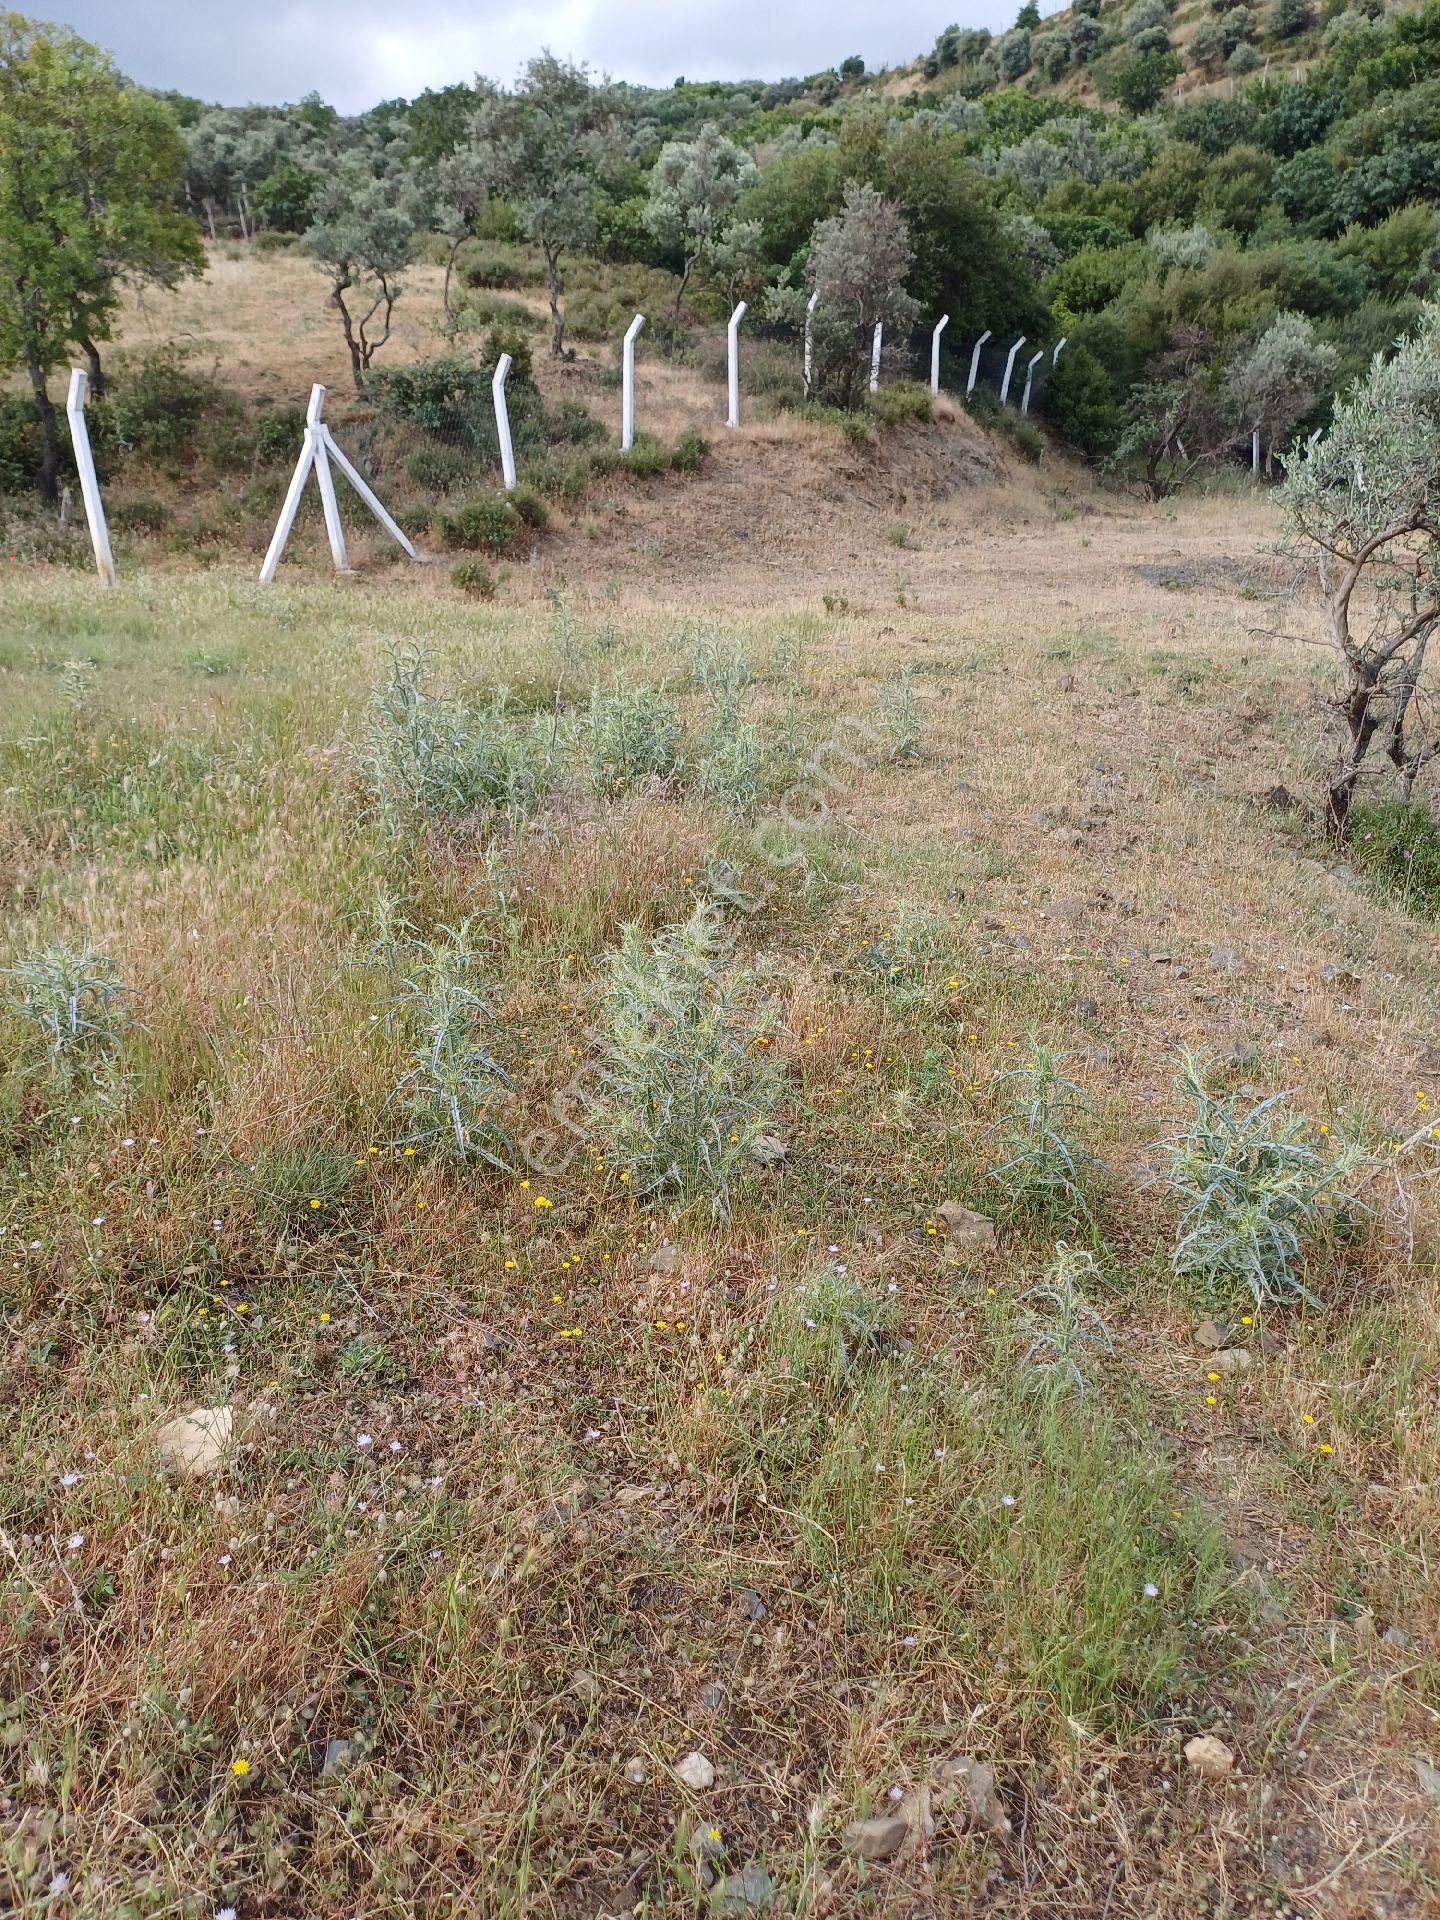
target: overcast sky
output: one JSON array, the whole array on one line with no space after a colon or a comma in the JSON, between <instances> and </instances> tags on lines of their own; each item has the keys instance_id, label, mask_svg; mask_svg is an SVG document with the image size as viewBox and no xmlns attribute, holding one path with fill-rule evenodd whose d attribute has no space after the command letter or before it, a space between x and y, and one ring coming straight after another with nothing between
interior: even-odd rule
<instances>
[{"instance_id":1,"label":"overcast sky","mask_svg":"<svg viewBox=\"0 0 1440 1920\"><path fill-rule=\"evenodd\" d=\"M803 76L859 52L872 67L906 62L927 49L946 24L1009 26L1021 0L894 0L880 6L860 0L541 0L531 6L500 0L309 0L105 0L19 0L25 11L61 20L113 51L122 70L139 82L229 104L294 101L313 89L346 113L482 73L506 81L543 46L631 81L666 85L682 74L692 79ZM1041 0L1042 13L1053 12L1062 0Z\"/></svg>"}]
</instances>

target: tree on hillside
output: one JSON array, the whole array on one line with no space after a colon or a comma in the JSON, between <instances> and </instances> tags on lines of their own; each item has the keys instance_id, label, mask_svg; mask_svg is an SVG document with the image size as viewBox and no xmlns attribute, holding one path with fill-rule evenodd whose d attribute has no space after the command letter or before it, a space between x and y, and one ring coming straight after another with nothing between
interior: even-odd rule
<instances>
[{"instance_id":1,"label":"tree on hillside","mask_svg":"<svg viewBox=\"0 0 1440 1920\"><path fill-rule=\"evenodd\" d=\"M1226 384L1235 404L1240 424L1259 431L1269 452L1289 437L1331 388L1340 361L1336 348L1316 338L1311 321L1299 313L1280 313L1230 368Z\"/></svg>"},{"instance_id":2,"label":"tree on hillside","mask_svg":"<svg viewBox=\"0 0 1440 1920\"><path fill-rule=\"evenodd\" d=\"M441 295L448 329L452 334L459 319L451 297L454 268L459 249L475 233L476 223L496 186L491 154L468 143L457 146L436 165L432 177L435 226L450 242L446 255Z\"/></svg>"},{"instance_id":3,"label":"tree on hillside","mask_svg":"<svg viewBox=\"0 0 1440 1920\"><path fill-rule=\"evenodd\" d=\"M1237 425L1234 407L1224 389L1223 370L1213 337L1197 326L1178 327L1146 377L1132 391L1124 411L1123 428L1109 464L1118 469L1139 469L1148 498L1159 502L1178 490L1199 468L1234 447L1249 429Z\"/></svg>"},{"instance_id":4,"label":"tree on hillside","mask_svg":"<svg viewBox=\"0 0 1440 1920\"><path fill-rule=\"evenodd\" d=\"M567 63L546 52L528 62L513 92L492 89L472 120L468 144L491 166L499 190L511 202L523 231L540 247L545 264L552 327L551 354L563 352L565 320L560 304L562 256L591 242L596 224L592 203L596 173L620 131L624 103L612 86L592 84L586 66Z\"/></svg>"},{"instance_id":5,"label":"tree on hillside","mask_svg":"<svg viewBox=\"0 0 1440 1920\"><path fill-rule=\"evenodd\" d=\"M50 503L58 500L59 431L47 379L75 347L87 355L98 386L101 373L98 343L106 339L125 283L171 286L204 263L195 226L176 206L184 165L184 145L168 108L118 75L108 56L67 29L0 14L0 372L17 365L27 373L41 429L40 492Z\"/></svg>"},{"instance_id":6,"label":"tree on hillside","mask_svg":"<svg viewBox=\"0 0 1440 1920\"><path fill-rule=\"evenodd\" d=\"M304 239L330 283L329 302L339 314L357 392L365 390L365 377L376 353L390 338L394 308L403 290L403 273L413 260L416 242L429 210L413 178L375 179L352 167L339 170L327 181L316 202L316 219Z\"/></svg>"},{"instance_id":7,"label":"tree on hillside","mask_svg":"<svg viewBox=\"0 0 1440 1920\"><path fill-rule=\"evenodd\" d=\"M1326 604L1328 636L1340 663L1344 683L1335 707L1342 739L1326 788L1329 825L1337 840L1345 837L1356 790L1378 759L1388 761L1401 799L1409 800L1421 775L1440 753L1435 687L1426 684L1427 649L1440 617L1440 305L1430 304L1415 331L1388 360L1377 355L1366 378L1335 404L1333 423L1312 451L1289 464L1282 493L1300 548L1317 558Z\"/></svg>"},{"instance_id":8,"label":"tree on hillside","mask_svg":"<svg viewBox=\"0 0 1440 1920\"><path fill-rule=\"evenodd\" d=\"M717 248L725 241L740 194L758 178L758 170L752 157L712 123L705 124L693 140L668 142L662 149L654 167L645 215L646 228L659 242L682 255L682 272L675 300L675 315L679 317L685 291L696 263L704 260L713 265Z\"/></svg>"},{"instance_id":9,"label":"tree on hillside","mask_svg":"<svg viewBox=\"0 0 1440 1920\"><path fill-rule=\"evenodd\" d=\"M809 294L818 295L813 317L814 394L836 405L850 409L859 402L868 384L875 326L884 325L884 348L892 365L899 359L918 312L917 302L906 292L904 281L915 259L903 218L873 187L852 181L846 188L841 212L817 224L811 246L805 288L778 290L771 307L776 314L802 324Z\"/></svg>"}]
</instances>

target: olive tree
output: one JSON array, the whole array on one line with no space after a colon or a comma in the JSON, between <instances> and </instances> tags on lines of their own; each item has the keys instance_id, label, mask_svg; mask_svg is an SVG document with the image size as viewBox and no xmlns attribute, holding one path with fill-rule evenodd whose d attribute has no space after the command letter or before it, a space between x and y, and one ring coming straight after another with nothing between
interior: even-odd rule
<instances>
[{"instance_id":1,"label":"olive tree","mask_svg":"<svg viewBox=\"0 0 1440 1920\"><path fill-rule=\"evenodd\" d=\"M654 239L682 256L682 273L674 302L677 318L694 265L703 260L714 266L716 251L725 245L739 195L759 177L753 157L712 123L706 123L692 140L666 142L655 164L644 222ZM734 256L734 248L726 250L727 262Z\"/></svg>"},{"instance_id":2,"label":"olive tree","mask_svg":"<svg viewBox=\"0 0 1440 1920\"><path fill-rule=\"evenodd\" d=\"M565 322L560 300L562 292L561 263L565 253L587 246L597 230L594 203L597 169L613 150L621 127L623 103L615 88L592 83L587 67L564 62L547 51L529 61L512 92L491 88L472 121L468 144L491 173L498 191L509 201L524 232L539 246L544 260L551 317L551 353L557 356L563 351Z\"/></svg>"},{"instance_id":3,"label":"olive tree","mask_svg":"<svg viewBox=\"0 0 1440 1920\"><path fill-rule=\"evenodd\" d=\"M329 178L316 200L316 219L304 239L330 284L329 302L339 315L357 392L363 392L373 357L390 337L394 308L403 290L403 272L413 261L416 243L428 213L423 195L412 178L372 178L352 167L342 169Z\"/></svg>"},{"instance_id":4,"label":"olive tree","mask_svg":"<svg viewBox=\"0 0 1440 1920\"><path fill-rule=\"evenodd\" d=\"M1316 558L1325 603L1327 635L1343 679L1335 707L1340 743L1327 783L1328 824L1337 841L1344 838L1358 784L1387 763L1402 800L1411 798L1417 782L1440 749L1440 726L1426 674L1428 645L1440 616L1440 304L1432 303L1390 360L1377 355L1366 375L1335 404L1333 422L1313 448L1289 463L1281 492L1299 549Z\"/></svg>"},{"instance_id":5,"label":"olive tree","mask_svg":"<svg viewBox=\"0 0 1440 1920\"><path fill-rule=\"evenodd\" d=\"M1268 448L1288 438L1333 385L1340 357L1334 347L1317 339L1309 318L1287 310L1278 316L1231 365L1227 383L1237 410L1239 424L1260 432Z\"/></svg>"},{"instance_id":6,"label":"olive tree","mask_svg":"<svg viewBox=\"0 0 1440 1920\"><path fill-rule=\"evenodd\" d=\"M801 320L809 293L818 294L812 324L814 391L818 396L842 407L853 407L863 395L870 370L874 327L883 324L885 353L893 366L903 355L905 342L920 309L903 284L915 260L905 222L896 208L873 187L852 181L846 187L841 211L814 226L805 289L777 289L772 296L771 311L778 317Z\"/></svg>"}]
</instances>

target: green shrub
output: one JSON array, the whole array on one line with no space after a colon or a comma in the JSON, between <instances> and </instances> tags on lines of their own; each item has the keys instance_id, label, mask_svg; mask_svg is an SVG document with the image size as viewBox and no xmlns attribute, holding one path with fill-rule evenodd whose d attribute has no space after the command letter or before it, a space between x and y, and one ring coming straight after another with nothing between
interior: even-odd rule
<instances>
[{"instance_id":1,"label":"green shrub","mask_svg":"<svg viewBox=\"0 0 1440 1920\"><path fill-rule=\"evenodd\" d=\"M1352 808L1349 850L1357 865L1410 912L1440 919L1440 822L1431 806L1423 802L1397 800L1376 804L1358 805Z\"/></svg>"},{"instance_id":2,"label":"green shrub","mask_svg":"<svg viewBox=\"0 0 1440 1920\"><path fill-rule=\"evenodd\" d=\"M678 471L690 473L698 471L711 451L711 444L696 427L686 427L677 437L670 461L672 468Z\"/></svg>"},{"instance_id":3,"label":"green shrub","mask_svg":"<svg viewBox=\"0 0 1440 1920\"><path fill-rule=\"evenodd\" d=\"M648 435L637 434L631 448L621 455L619 464L623 470L642 478L652 477L668 470L671 463L671 453L659 441Z\"/></svg>"},{"instance_id":4,"label":"green shrub","mask_svg":"<svg viewBox=\"0 0 1440 1920\"><path fill-rule=\"evenodd\" d=\"M497 591L498 583L496 575L485 561L476 556L456 563L450 570L450 579L455 586L470 595L487 601L493 599Z\"/></svg>"},{"instance_id":5,"label":"green shrub","mask_svg":"<svg viewBox=\"0 0 1440 1920\"><path fill-rule=\"evenodd\" d=\"M568 400L560 403L548 416L547 431L550 442L581 446L593 445L608 438L606 426L580 401Z\"/></svg>"},{"instance_id":6,"label":"green shrub","mask_svg":"<svg viewBox=\"0 0 1440 1920\"><path fill-rule=\"evenodd\" d=\"M467 456L457 448L438 443L426 443L413 451L406 459L405 468L408 476L416 485L441 494L446 494L475 480L476 461L473 454Z\"/></svg>"},{"instance_id":7,"label":"green shrub","mask_svg":"<svg viewBox=\"0 0 1440 1920\"><path fill-rule=\"evenodd\" d=\"M107 510L108 525L116 532L151 533L160 532L170 525L174 517L172 510L166 503L153 499L142 498L117 502Z\"/></svg>"},{"instance_id":8,"label":"green shrub","mask_svg":"<svg viewBox=\"0 0 1440 1920\"><path fill-rule=\"evenodd\" d=\"M436 510L426 504L418 504L404 508L397 513L396 517L403 531L412 536L417 536L428 532L434 527L437 517Z\"/></svg>"},{"instance_id":9,"label":"green shrub","mask_svg":"<svg viewBox=\"0 0 1440 1920\"><path fill-rule=\"evenodd\" d=\"M617 679L608 690L593 688L589 714L591 759L596 784L603 790L614 790L644 779L668 777L677 770L683 731L677 711L662 689L648 686L627 687Z\"/></svg>"},{"instance_id":10,"label":"green shrub","mask_svg":"<svg viewBox=\"0 0 1440 1920\"><path fill-rule=\"evenodd\" d=\"M512 509L522 523L536 531L541 531L549 524L549 510L539 490L532 485L521 484L511 489L507 497Z\"/></svg>"},{"instance_id":11,"label":"green shrub","mask_svg":"<svg viewBox=\"0 0 1440 1920\"><path fill-rule=\"evenodd\" d=\"M446 539L451 545L468 548L485 547L498 554L508 551L515 540L520 522L517 514L505 497L481 496L466 502L454 511L443 516L440 524Z\"/></svg>"},{"instance_id":12,"label":"green shrub","mask_svg":"<svg viewBox=\"0 0 1440 1920\"><path fill-rule=\"evenodd\" d=\"M566 459L550 456L529 465L526 470L527 484L543 495L572 502L582 497L591 480L593 468L592 462L583 452Z\"/></svg>"},{"instance_id":13,"label":"green shrub","mask_svg":"<svg viewBox=\"0 0 1440 1920\"><path fill-rule=\"evenodd\" d=\"M706 725L700 740L696 769L696 783L704 796L738 812L753 804L759 793L765 756L762 738L758 728L743 717L738 684L716 683L710 687L710 707Z\"/></svg>"},{"instance_id":14,"label":"green shrub","mask_svg":"<svg viewBox=\"0 0 1440 1920\"><path fill-rule=\"evenodd\" d=\"M910 420L929 421L933 419L933 397L928 386L918 382L902 381L880 387L868 396L868 410L883 426L894 426Z\"/></svg>"},{"instance_id":15,"label":"green shrub","mask_svg":"<svg viewBox=\"0 0 1440 1920\"><path fill-rule=\"evenodd\" d=\"M261 414L253 429L252 442L254 456L259 463L266 464L281 461L292 461L298 458L305 427L305 411L299 404Z\"/></svg>"},{"instance_id":16,"label":"green shrub","mask_svg":"<svg viewBox=\"0 0 1440 1920\"><path fill-rule=\"evenodd\" d=\"M477 289L498 289L519 290L531 285L541 276L537 261L515 248L478 245L463 255L460 276L466 287Z\"/></svg>"},{"instance_id":17,"label":"green shrub","mask_svg":"<svg viewBox=\"0 0 1440 1920\"><path fill-rule=\"evenodd\" d=\"M591 1110L614 1161L630 1175L630 1188L644 1197L670 1191L686 1199L707 1195L715 1217L728 1218L738 1185L755 1162L755 1141L772 1126L781 1091L778 1072L759 1041L772 1031L775 1016L753 973L736 965L725 949L724 931L714 907L699 901L688 921L670 927L648 942L635 924L624 928L620 948L609 955L601 1001L603 1070Z\"/></svg>"},{"instance_id":18,"label":"green shrub","mask_svg":"<svg viewBox=\"0 0 1440 1920\"><path fill-rule=\"evenodd\" d=\"M355 1181L354 1154L328 1141L302 1141L265 1144L254 1150L236 1177L237 1196L250 1210L258 1228L277 1237L310 1237L335 1225L336 1215Z\"/></svg>"},{"instance_id":19,"label":"green shrub","mask_svg":"<svg viewBox=\"0 0 1440 1920\"><path fill-rule=\"evenodd\" d=\"M1043 1280L1022 1296L1024 1326L1032 1338L1020 1361L1032 1385L1041 1392L1068 1390L1083 1399L1087 1389L1084 1365L1092 1353L1111 1353L1114 1343L1106 1323L1087 1297L1084 1283L1093 1283L1099 1275L1094 1255L1061 1242L1056 1245L1053 1261Z\"/></svg>"},{"instance_id":20,"label":"green shrub","mask_svg":"<svg viewBox=\"0 0 1440 1920\"><path fill-rule=\"evenodd\" d=\"M125 452L151 459L171 458L193 449L207 416L220 412L223 403L220 388L213 378L190 369L181 350L169 346L144 356L137 365L116 375L103 406L105 437Z\"/></svg>"},{"instance_id":21,"label":"green shrub","mask_svg":"<svg viewBox=\"0 0 1440 1920\"><path fill-rule=\"evenodd\" d=\"M1011 424L1009 428L1010 437L1022 457L1031 464L1038 464L1043 458L1046 448L1045 440L1041 431L1030 421L1022 419Z\"/></svg>"},{"instance_id":22,"label":"green shrub","mask_svg":"<svg viewBox=\"0 0 1440 1920\"><path fill-rule=\"evenodd\" d=\"M1345 1145L1327 1159L1308 1143L1309 1126L1302 1116L1281 1110L1291 1095L1279 1092L1244 1110L1238 1100L1210 1092L1203 1061L1188 1051L1182 1055L1178 1085L1193 1105L1193 1117L1184 1132L1167 1142L1170 1189L1187 1202L1179 1222L1171 1262L1175 1273L1200 1279L1210 1299L1222 1305L1243 1290L1258 1304L1321 1304L1298 1276L1305 1242L1319 1235L1351 1201L1349 1192L1360 1163L1358 1152Z\"/></svg>"}]
</instances>

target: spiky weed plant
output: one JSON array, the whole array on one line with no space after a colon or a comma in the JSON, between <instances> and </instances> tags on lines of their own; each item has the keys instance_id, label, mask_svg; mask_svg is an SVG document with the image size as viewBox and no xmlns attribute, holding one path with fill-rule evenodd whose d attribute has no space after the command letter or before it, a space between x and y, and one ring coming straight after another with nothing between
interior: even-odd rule
<instances>
[{"instance_id":1,"label":"spiky weed plant","mask_svg":"<svg viewBox=\"0 0 1440 1920\"><path fill-rule=\"evenodd\" d=\"M780 1077L764 1045L775 1019L754 972L735 962L720 916L711 903L700 900L689 918L647 941L634 923L623 930L620 946L610 953L602 995L602 1072L591 1106L614 1160L627 1172L632 1189L643 1195L674 1194L686 1200L704 1196L716 1218L728 1218L737 1188L754 1161L754 1142L772 1125L780 1094Z\"/></svg>"},{"instance_id":2,"label":"spiky weed plant","mask_svg":"<svg viewBox=\"0 0 1440 1920\"><path fill-rule=\"evenodd\" d=\"M1310 1143L1306 1118L1285 1107L1294 1094L1284 1090L1250 1105L1210 1090L1205 1060L1189 1050L1182 1053L1177 1085L1192 1105L1192 1117L1184 1131L1163 1143L1169 1157L1168 1185L1184 1202L1170 1261L1175 1274L1198 1280L1210 1298L1220 1301L1246 1290L1257 1304L1321 1304L1299 1277L1306 1244L1323 1234L1344 1208L1356 1204L1352 1189L1364 1155L1350 1142L1327 1158Z\"/></svg>"},{"instance_id":3,"label":"spiky weed plant","mask_svg":"<svg viewBox=\"0 0 1440 1920\"><path fill-rule=\"evenodd\" d=\"M1032 1040L1029 1058L1001 1076L998 1083L1009 1101L1002 1123L1007 1156L986 1174L1002 1188L1009 1208L1052 1222L1090 1221L1090 1211L1083 1189L1084 1169L1099 1165L1076 1140L1075 1128L1091 1117L1091 1104L1083 1089L1060 1072L1061 1059L1050 1045Z\"/></svg>"},{"instance_id":4,"label":"spiky weed plant","mask_svg":"<svg viewBox=\"0 0 1440 1920\"><path fill-rule=\"evenodd\" d=\"M425 1149L439 1158L460 1162L478 1159L505 1170L513 1166L513 1143L495 1113L515 1084L490 1049L491 1009L476 986L480 957L471 942L469 922L454 929L442 927L437 941L413 943L406 957L406 974L388 1010L389 1023L404 1035L412 1063L392 1091L389 1101L405 1115L403 1144Z\"/></svg>"},{"instance_id":5,"label":"spiky weed plant","mask_svg":"<svg viewBox=\"0 0 1440 1920\"><path fill-rule=\"evenodd\" d=\"M74 1105L88 1100L111 1105L123 1095L125 1084L119 1057L127 1023L124 986L116 977L113 964L88 943L76 949L57 942L21 960L6 976L11 984L4 1001L5 1010L26 1028L43 1051L37 1072L52 1097Z\"/></svg>"},{"instance_id":6,"label":"spiky weed plant","mask_svg":"<svg viewBox=\"0 0 1440 1920\"><path fill-rule=\"evenodd\" d=\"M879 714L888 742L890 758L896 762L916 762L923 756L923 738L920 705L915 693L912 674L906 669L882 694L879 704Z\"/></svg>"},{"instance_id":7,"label":"spiky weed plant","mask_svg":"<svg viewBox=\"0 0 1440 1920\"><path fill-rule=\"evenodd\" d=\"M1042 1281L1022 1295L1025 1327L1032 1337L1020 1361L1033 1389L1047 1392L1068 1390L1083 1399L1087 1389L1085 1366L1092 1354L1113 1352L1113 1339L1103 1318L1086 1295L1086 1283L1094 1282L1099 1272L1092 1254L1061 1242L1056 1245L1052 1262Z\"/></svg>"},{"instance_id":8,"label":"spiky weed plant","mask_svg":"<svg viewBox=\"0 0 1440 1920\"><path fill-rule=\"evenodd\" d=\"M430 691L424 684L424 651L414 649L392 654L387 678L374 692L360 758L383 826L392 836L425 817L448 818L497 810L513 814L530 812L544 792L547 766L546 743L534 715L515 709L504 688L480 708L468 709L456 700Z\"/></svg>"},{"instance_id":9,"label":"spiky weed plant","mask_svg":"<svg viewBox=\"0 0 1440 1920\"><path fill-rule=\"evenodd\" d=\"M667 778L678 770L683 732L679 715L663 689L646 685L628 687L617 677L608 689L592 688L590 711L590 744L592 768L596 786L603 792L614 792L648 778Z\"/></svg>"}]
</instances>

